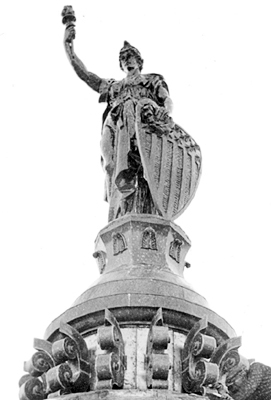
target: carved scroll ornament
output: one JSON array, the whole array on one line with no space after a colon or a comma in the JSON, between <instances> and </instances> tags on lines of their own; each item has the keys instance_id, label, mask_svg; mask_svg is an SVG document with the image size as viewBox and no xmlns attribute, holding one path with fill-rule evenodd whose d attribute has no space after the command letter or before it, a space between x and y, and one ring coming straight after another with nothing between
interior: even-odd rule
<instances>
[{"instance_id":1,"label":"carved scroll ornament","mask_svg":"<svg viewBox=\"0 0 271 400\"><path fill-rule=\"evenodd\" d=\"M164 326L163 323L162 309L160 308L155 315L151 323L151 324L147 341L146 357L145 362L147 374L147 387L154 389L168 389L168 375L170 367L169 356L166 352L170 340L168 327Z\"/></svg>"},{"instance_id":2,"label":"carved scroll ornament","mask_svg":"<svg viewBox=\"0 0 271 400\"><path fill-rule=\"evenodd\" d=\"M53 343L44 340L34 339L34 347L37 351L28 362L25 362L24 369L28 374L23 376L19 382L20 390L20 400L43 400L43 399L69 393L86 391L89 385L90 367L87 347L85 342L81 335L73 328L70 325L62 323L59 332L63 334L63 338Z\"/></svg>"},{"instance_id":3,"label":"carved scroll ornament","mask_svg":"<svg viewBox=\"0 0 271 400\"><path fill-rule=\"evenodd\" d=\"M219 374L219 370L216 364L207 362L207 358L210 358L216 346L216 342L214 338L210 336L204 335L200 332L207 328L207 319L205 318L196 323L190 331L186 339L183 352L182 372L183 374L183 387L186 393L195 393L205 395L207 391L207 387L213 384L218 380Z\"/></svg>"},{"instance_id":4,"label":"carved scroll ornament","mask_svg":"<svg viewBox=\"0 0 271 400\"><path fill-rule=\"evenodd\" d=\"M98 340L101 350L104 350L104 354L97 355L96 362L96 366L97 382L96 389L112 389L113 387L122 388L124 381L125 358L124 353L124 344L119 325L113 314L107 309L105 311L105 326L98 328Z\"/></svg>"},{"instance_id":5,"label":"carved scroll ornament","mask_svg":"<svg viewBox=\"0 0 271 400\"><path fill-rule=\"evenodd\" d=\"M218 398L229 400L235 399L250 400L255 400L254 397L248 398L242 396L238 397L234 394L236 388L240 383L240 373L245 378L249 369L249 361L239 354L238 350L241 345L241 338L237 337L231 338L223 342L217 347L215 339L210 336L202 334L201 331L207 328L207 319L205 318L196 323L187 336L184 347L182 368L183 366L183 387L186 393L198 393L206 396L211 399ZM249 381L247 388L251 387ZM241 388L245 391L245 385Z\"/></svg>"}]
</instances>

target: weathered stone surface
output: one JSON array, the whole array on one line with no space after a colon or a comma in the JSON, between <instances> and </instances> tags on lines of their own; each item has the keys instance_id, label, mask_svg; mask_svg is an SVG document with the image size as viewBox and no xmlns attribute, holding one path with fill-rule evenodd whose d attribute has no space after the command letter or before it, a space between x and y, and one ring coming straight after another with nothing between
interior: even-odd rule
<instances>
[{"instance_id":1,"label":"weathered stone surface","mask_svg":"<svg viewBox=\"0 0 271 400\"><path fill-rule=\"evenodd\" d=\"M191 395L180 393L164 391L154 390L113 390L109 391L89 392L88 393L74 394L63 396L61 397L65 400L125 400L129 399L134 400L191 400L208 400L208 398L203 396ZM216 398L219 399L219 397Z\"/></svg>"},{"instance_id":2,"label":"weathered stone surface","mask_svg":"<svg viewBox=\"0 0 271 400\"><path fill-rule=\"evenodd\" d=\"M123 265L147 265L156 266L156 270L167 267L168 270L176 275L183 276L186 255L191 245L190 239L180 227L170 221L158 216L146 215L135 215L131 214L112 222L99 233L96 242L96 251L102 251L105 253L107 260L103 273L112 271ZM179 248L173 250L173 244Z\"/></svg>"},{"instance_id":3,"label":"weathered stone surface","mask_svg":"<svg viewBox=\"0 0 271 400\"><path fill-rule=\"evenodd\" d=\"M261 363L253 362L248 368L244 368L244 365L238 365L227 378L226 384L233 399L238 400L267 400L271 399L271 368Z\"/></svg>"},{"instance_id":4,"label":"weathered stone surface","mask_svg":"<svg viewBox=\"0 0 271 400\"><path fill-rule=\"evenodd\" d=\"M50 359L47 368L38 371L30 366L30 377L23 377L21 381L21 400L37 400L47 398L55 398L56 394L65 397L70 393L80 392L83 399L87 395L83 393L85 387L93 398L106 390L115 389L114 392L135 393L148 391L156 397L157 389L162 392L158 397L164 398L165 392L167 399L183 393L194 395L201 394L201 398L230 400L235 398L246 399L241 395L245 389L248 395L256 395L255 399L263 400L270 390L270 368L256 363L249 367L249 362L238 354L238 349L241 344L241 338L236 337L225 341L219 345L214 337L208 334L208 323L206 317L195 324L188 334L180 333L164 324L164 313L160 307L153 318L149 327L135 326L131 325L120 329L118 321L109 310L105 310L104 325L91 334L86 334L84 338L71 327L62 324L61 333L67 336L53 342L37 341L39 348L44 348ZM231 399L229 392L233 395Z\"/></svg>"},{"instance_id":5,"label":"weathered stone surface","mask_svg":"<svg viewBox=\"0 0 271 400\"><path fill-rule=\"evenodd\" d=\"M209 329L219 342L235 335L234 330L220 317L209 308L206 300L201 295L194 291L190 284L184 279L185 258L190 246L190 241L186 234L175 224L158 216L144 215L127 215L117 220L112 222L98 234L95 254L102 252L105 261L100 278L85 292L75 301L74 306L65 312L48 327L46 337L52 339L56 337L59 323L62 320L71 324L83 334L87 331L95 329L103 323L103 310L108 307L117 318L121 326L129 324L150 324L156 309L162 307L165 321L167 325L188 333L196 320L208 315ZM174 242L178 248L173 249Z\"/></svg>"}]
</instances>

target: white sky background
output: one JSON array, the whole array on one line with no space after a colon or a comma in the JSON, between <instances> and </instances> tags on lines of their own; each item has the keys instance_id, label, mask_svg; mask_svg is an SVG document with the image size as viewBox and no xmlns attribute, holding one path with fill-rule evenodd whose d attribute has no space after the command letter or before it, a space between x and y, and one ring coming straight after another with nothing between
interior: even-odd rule
<instances>
[{"instance_id":1,"label":"white sky background","mask_svg":"<svg viewBox=\"0 0 271 400\"><path fill-rule=\"evenodd\" d=\"M270 250L271 195L270 184L270 143L271 63L270 48L271 30L269 1L126 1L72 1L77 16L75 50L89 70L104 78L122 79L123 75L118 66L118 55L125 39L139 49L145 61L143 73L161 73L168 84L174 105L173 118L200 144L203 155L203 174L195 199L177 222L193 241L187 259L193 267L186 271L186 278L209 302L211 308L226 319L243 338L242 354L271 366L270 333L270 305L271 299L270 276L271 259ZM2 322L2 361L5 383L1 393L16 399L18 380L23 373L22 365L33 353L32 342L34 337L42 337L50 322L71 306L72 302L99 276L96 262L92 257L96 234L107 224L107 204L103 202L103 175L100 165L99 146L102 114L106 104L98 104L98 95L77 77L68 62L63 47L64 28L60 14L65 3L57 0L52 2L24 1L7 1L1 6L0 27L0 46L2 59L0 66L1 103L0 172L1 261L2 269L1 290Z\"/></svg>"}]
</instances>

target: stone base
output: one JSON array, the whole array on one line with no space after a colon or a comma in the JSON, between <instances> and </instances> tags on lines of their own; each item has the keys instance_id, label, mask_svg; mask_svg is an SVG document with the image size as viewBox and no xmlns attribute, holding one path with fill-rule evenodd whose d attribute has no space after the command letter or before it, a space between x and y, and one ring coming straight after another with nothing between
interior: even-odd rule
<instances>
[{"instance_id":1,"label":"stone base","mask_svg":"<svg viewBox=\"0 0 271 400\"><path fill-rule=\"evenodd\" d=\"M74 306L66 311L49 326L45 334L46 341L37 341L35 347L48 362L49 370L40 371L38 364L38 376L33 364L38 354L26 364L26 371L31 373L21 387L22 400L30 397L38 384L52 399L57 395L67 400L100 400L107 398L111 400L139 400L143 398L172 400L177 399L214 399L219 398L214 384L217 383L224 365L221 358L240 347L240 342L231 326L222 318L209 309L208 304L202 296L194 291L184 278L185 258L190 246L190 240L183 231L173 223L158 216L148 215L127 215L112 222L100 232L97 238L94 256L97 260L101 275L99 279L75 301ZM63 388L68 392L73 391L75 394L60 394ZM43 373L43 381L35 379ZM197 396L208 391L208 396Z\"/></svg>"},{"instance_id":2,"label":"stone base","mask_svg":"<svg viewBox=\"0 0 271 400\"><path fill-rule=\"evenodd\" d=\"M218 343L231 337L235 336L235 332L227 322L210 309L205 298L198 294L184 278L185 258L190 246L190 241L186 234L175 224L158 216L148 215L128 215L112 222L98 234L94 256L98 261L101 277L75 301L74 306L68 310L54 321L48 328L45 335L46 339L52 341L57 338L60 321L68 323L78 330L84 337L94 331L104 323L104 310L107 308L111 310L121 326L149 325L158 308L163 308L164 322L170 327L184 333L188 332L197 320L207 316L209 324L208 334L215 337Z\"/></svg>"},{"instance_id":3,"label":"stone base","mask_svg":"<svg viewBox=\"0 0 271 400\"><path fill-rule=\"evenodd\" d=\"M192 394L192 395L173 392L165 390L148 390L144 391L136 390L102 390L104 391L99 391L83 393L79 393L62 396L61 395L61 399L66 400L128 400L167 400L202 400L219 399L219 396L212 395L212 397L196 396L198 395ZM54 397L51 399L59 399L59 397Z\"/></svg>"}]
</instances>

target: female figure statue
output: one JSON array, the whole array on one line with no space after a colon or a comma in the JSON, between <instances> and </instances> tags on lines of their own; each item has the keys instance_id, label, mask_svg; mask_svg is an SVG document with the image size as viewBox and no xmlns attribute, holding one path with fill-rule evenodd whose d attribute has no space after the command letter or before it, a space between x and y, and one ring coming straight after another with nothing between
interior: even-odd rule
<instances>
[{"instance_id":1,"label":"female figure statue","mask_svg":"<svg viewBox=\"0 0 271 400\"><path fill-rule=\"evenodd\" d=\"M72 66L79 77L87 83L92 89L100 94L99 102L107 102L107 107L103 119L102 137L101 142L102 164L106 175L105 186L105 198L109 203L109 221L128 213L138 213L157 214L171 218L179 213L183 175L184 154L175 157L179 162L179 175L174 178L178 186L177 195L171 194L173 171L177 164L173 168L174 148L170 151L162 149L170 146L169 142L163 143L162 136L166 134L169 139L172 132L176 135L176 127L169 115L172 109L172 104L166 83L161 75L153 74L142 74L143 60L138 50L125 41L119 56L120 67L126 75L124 79L120 81L103 79L88 71L73 50L73 41L75 37L75 29L73 24L67 26L65 33L64 42L65 49ZM189 139L188 147L195 148L196 144L179 126L177 136ZM188 199L191 185L196 186L189 177L190 181L186 189L187 193L186 199L182 198L182 209ZM164 171L167 167L168 172L166 177ZM175 197L175 205L171 202ZM192 169L192 163L189 168Z\"/></svg>"}]
</instances>

